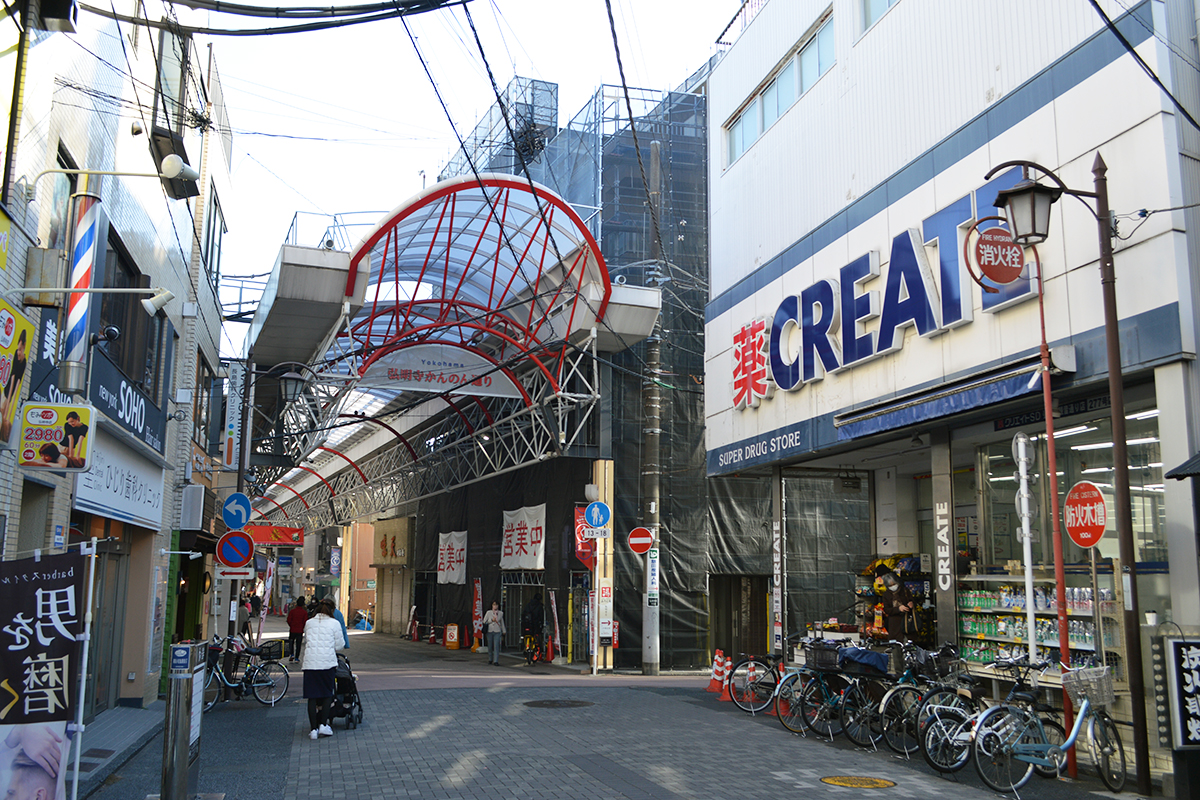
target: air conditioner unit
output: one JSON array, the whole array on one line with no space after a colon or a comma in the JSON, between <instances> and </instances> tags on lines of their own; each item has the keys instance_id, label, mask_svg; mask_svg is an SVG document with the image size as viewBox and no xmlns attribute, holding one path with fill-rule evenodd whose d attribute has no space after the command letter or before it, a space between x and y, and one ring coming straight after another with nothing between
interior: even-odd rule
<instances>
[{"instance_id":1,"label":"air conditioner unit","mask_svg":"<svg viewBox=\"0 0 1200 800\"><path fill-rule=\"evenodd\" d=\"M75 33L77 29L78 5L74 0L41 0L38 24L34 26L44 30L69 33Z\"/></svg>"},{"instance_id":2,"label":"air conditioner unit","mask_svg":"<svg viewBox=\"0 0 1200 800\"><path fill-rule=\"evenodd\" d=\"M205 486L198 484L194 484L183 487L181 506L180 525L180 531L200 531L204 529L203 523L205 500Z\"/></svg>"}]
</instances>

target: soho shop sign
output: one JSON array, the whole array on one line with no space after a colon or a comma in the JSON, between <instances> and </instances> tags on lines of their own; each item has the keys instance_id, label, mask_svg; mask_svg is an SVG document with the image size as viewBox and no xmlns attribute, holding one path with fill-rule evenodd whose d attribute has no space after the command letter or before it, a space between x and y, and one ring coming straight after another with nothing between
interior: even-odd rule
<instances>
[{"instance_id":1,"label":"soho shop sign","mask_svg":"<svg viewBox=\"0 0 1200 800\"><path fill-rule=\"evenodd\" d=\"M836 276L818 280L797 294L784 296L771 319L757 318L734 332L732 386L734 406L740 410L755 408L778 388L793 393L829 374L844 371L903 348L905 328L913 327L925 339L972 322L970 279L959 243L959 230L975 221L969 195L925 220L921 229L911 228L893 238L882 292L862 288L881 277L879 251L868 252L840 268ZM1036 296L1027 278L983 295L983 311L994 312ZM1008 263L1023 261L1020 248L986 233L976 246L976 257ZM791 449L785 436L756 442L722 455L722 465ZM1019 174L1015 170L975 192L976 204L1015 182ZM937 267L931 263L925 246L937 244ZM866 324L878 319L876 331L865 331Z\"/></svg>"}]
</instances>

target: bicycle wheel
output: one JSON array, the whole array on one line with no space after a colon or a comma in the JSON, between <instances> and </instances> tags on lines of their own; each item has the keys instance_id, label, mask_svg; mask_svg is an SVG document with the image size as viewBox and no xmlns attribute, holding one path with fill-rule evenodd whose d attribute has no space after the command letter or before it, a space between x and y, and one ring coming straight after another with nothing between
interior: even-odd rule
<instances>
[{"instance_id":1,"label":"bicycle wheel","mask_svg":"<svg viewBox=\"0 0 1200 800\"><path fill-rule=\"evenodd\" d=\"M290 680L288 671L283 665L276 661L268 661L260 665L250 676L250 682L254 696L261 703L267 705L273 705L286 694Z\"/></svg>"},{"instance_id":2,"label":"bicycle wheel","mask_svg":"<svg viewBox=\"0 0 1200 800\"><path fill-rule=\"evenodd\" d=\"M1055 720L1042 718L1042 725L1046 743L1061 748L1067 737L1065 729ZM1065 767L1065 758L1058 768L1038 764L1034 764L1034 772L1042 778L1057 778Z\"/></svg>"},{"instance_id":3,"label":"bicycle wheel","mask_svg":"<svg viewBox=\"0 0 1200 800\"><path fill-rule=\"evenodd\" d=\"M807 729L802 720L801 707L798 697L803 688L803 682L800 674L793 673L782 680L776 693L774 710L781 724L791 732L805 734Z\"/></svg>"},{"instance_id":4,"label":"bicycle wheel","mask_svg":"<svg viewBox=\"0 0 1200 800\"><path fill-rule=\"evenodd\" d=\"M1032 727L1032 738L1038 738L1036 724L1031 715L1020 708L1009 706L996 706L984 712L976 723L973 757L978 775L989 788L1002 793L1014 792L1026 783L1033 774L1033 763L1019 760L1013 756L1013 748L1017 743L1030 741Z\"/></svg>"},{"instance_id":5,"label":"bicycle wheel","mask_svg":"<svg viewBox=\"0 0 1200 800\"><path fill-rule=\"evenodd\" d=\"M865 681L856 681L843 693L839 709L839 718L843 731L849 740L860 747L873 747L883 734L881 719L879 708L882 692Z\"/></svg>"},{"instance_id":6,"label":"bicycle wheel","mask_svg":"<svg viewBox=\"0 0 1200 800\"><path fill-rule=\"evenodd\" d=\"M1125 754L1117 726L1106 713L1098 712L1093 715L1089 725L1089 737L1092 756L1104 784L1114 793L1120 792L1124 786L1127 778Z\"/></svg>"},{"instance_id":7,"label":"bicycle wheel","mask_svg":"<svg viewBox=\"0 0 1200 800\"><path fill-rule=\"evenodd\" d=\"M831 739L843 731L838 710L842 693L846 686L846 682L838 676L826 673L820 673L807 680L798 697L801 720L808 729L820 736Z\"/></svg>"},{"instance_id":8,"label":"bicycle wheel","mask_svg":"<svg viewBox=\"0 0 1200 800\"><path fill-rule=\"evenodd\" d=\"M203 711L206 712L213 708L223 693L223 686L217 675L218 665L212 665L207 669L204 688L203 705Z\"/></svg>"},{"instance_id":9,"label":"bicycle wheel","mask_svg":"<svg viewBox=\"0 0 1200 800\"><path fill-rule=\"evenodd\" d=\"M924 758L931 768L942 773L953 773L962 768L971 757L970 736L972 725L970 716L957 709L949 707L942 707L922 721L919 727L921 751Z\"/></svg>"},{"instance_id":10,"label":"bicycle wheel","mask_svg":"<svg viewBox=\"0 0 1200 800\"><path fill-rule=\"evenodd\" d=\"M918 718L924 720L936 712L934 707L954 708L968 717L978 711L978 702L968 695L960 694L957 689L949 687L938 687L927 692L923 695Z\"/></svg>"},{"instance_id":11,"label":"bicycle wheel","mask_svg":"<svg viewBox=\"0 0 1200 800\"><path fill-rule=\"evenodd\" d=\"M777 675L769 665L756 659L746 659L733 667L729 680L731 698L738 707L747 712L756 713L766 710L772 702L777 681Z\"/></svg>"},{"instance_id":12,"label":"bicycle wheel","mask_svg":"<svg viewBox=\"0 0 1200 800\"><path fill-rule=\"evenodd\" d=\"M884 739L889 748L902 755L910 755L919 748L918 732L919 714L923 694L917 687L909 685L894 687L883 700L881 711Z\"/></svg>"}]
</instances>

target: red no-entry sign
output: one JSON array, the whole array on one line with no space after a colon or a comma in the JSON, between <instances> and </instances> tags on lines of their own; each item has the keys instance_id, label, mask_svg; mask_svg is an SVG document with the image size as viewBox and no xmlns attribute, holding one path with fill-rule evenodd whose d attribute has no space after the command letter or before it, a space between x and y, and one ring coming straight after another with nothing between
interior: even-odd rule
<instances>
[{"instance_id":1,"label":"red no-entry sign","mask_svg":"<svg viewBox=\"0 0 1200 800\"><path fill-rule=\"evenodd\" d=\"M1106 504L1102 493L1096 485L1087 481L1081 481L1073 486L1067 494L1064 506L1064 523L1069 536L1079 547L1090 548L1098 544L1104 534L1107 522Z\"/></svg>"},{"instance_id":2,"label":"red no-entry sign","mask_svg":"<svg viewBox=\"0 0 1200 800\"><path fill-rule=\"evenodd\" d=\"M643 554L647 552L653 544L653 537L650 531L643 527L638 527L631 531L628 538L628 543L631 550L637 554Z\"/></svg>"}]
</instances>

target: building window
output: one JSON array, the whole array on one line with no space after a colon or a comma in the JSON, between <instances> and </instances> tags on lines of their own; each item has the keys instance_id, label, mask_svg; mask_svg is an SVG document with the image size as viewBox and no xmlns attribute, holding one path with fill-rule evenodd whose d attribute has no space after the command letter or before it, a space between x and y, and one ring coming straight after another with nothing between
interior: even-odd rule
<instances>
[{"instance_id":1,"label":"building window","mask_svg":"<svg viewBox=\"0 0 1200 800\"><path fill-rule=\"evenodd\" d=\"M863 26L864 31L870 28L877 20L883 16L890 7L896 4L900 0L862 0L864 25Z\"/></svg>"},{"instance_id":2,"label":"building window","mask_svg":"<svg viewBox=\"0 0 1200 800\"><path fill-rule=\"evenodd\" d=\"M195 387L193 397L193 439L196 444L207 453L209 449L213 412L213 392L216 381L213 372L201 357L198 361Z\"/></svg>"},{"instance_id":3,"label":"building window","mask_svg":"<svg viewBox=\"0 0 1200 800\"><path fill-rule=\"evenodd\" d=\"M816 82L823 75L829 70L834 62L834 44L832 19L824 25L800 52L801 84L801 94L806 93Z\"/></svg>"},{"instance_id":4,"label":"building window","mask_svg":"<svg viewBox=\"0 0 1200 800\"><path fill-rule=\"evenodd\" d=\"M52 182L50 227L47 239L47 248L53 250L65 250L70 236L70 197L76 192L77 176L72 174L55 173L46 177ZM60 148L57 158L57 167L61 169L77 169L75 163L65 151Z\"/></svg>"},{"instance_id":5,"label":"building window","mask_svg":"<svg viewBox=\"0 0 1200 800\"><path fill-rule=\"evenodd\" d=\"M215 287L219 286L223 236L227 229L215 186L210 186L208 205L205 221L205 230L203 258L210 282Z\"/></svg>"},{"instance_id":6,"label":"building window","mask_svg":"<svg viewBox=\"0 0 1200 800\"><path fill-rule=\"evenodd\" d=\"M757 138L759 133L758 124L758 104L756 99L750 103L740 116L728 128L729 148L729 162L733 163L744 153Z\"/></svg>"},{"instance_id":7,"label":"building window","mask_svg":"<svg viewBox=\"0 0 1200 800\"><path fill-rule=\"evenodd\" d=\"M159 68L157 81L153 124L155 128L164 129L182 135L187 95L187 71L189 39L177 35L170 31L164 30L160 32L159 51Z\"/></svg>"},{"instance_id":8,"label":"building window","mask_svg":"<svg viewBox=\"0 0 1200 800\"><path fill-rule=\"evenodd\" d=\"M808 91L824 73L830 69L834 61L833 21L830 17L799 51L799 79L797 79L797 59L790 57L763 91L749 102L738 117L726 129L728 144L728 163L732 164L756 141L759 136L790 108L797 98L797 83L800 95Z\"/></svg>"},{"instance_id":9,"label":"building window","mask_svg":"<svg viewBox=\"0 0 1200 800\"><path fill-rule=\"evenodd\" d=\"M795 60L790 60L762 94L763 131L767 129L788 109L796 97L795 74Z\"/></svg>"},{"instance_id":10,"label":"building window","mask_svg":"<svg viewBox=\"0 0 1200 800\"><path fill-rule=\"evenodd\" d=\"M99 346L134 385L138 386L155 404L161 406L160 391L162 380L166 324L162 312L150 317L140 303L144 296L136 294L100 294L100 325L116 325L122 333L117 340L102 342ZM103 278L103 288L149 288L149 280L139 273L115 236L110 236Z\"/></svg>"}]
</instances>

